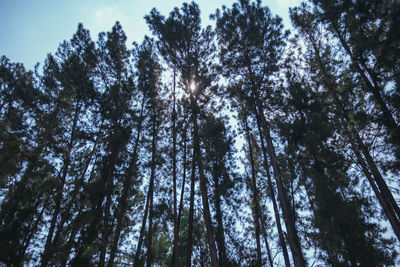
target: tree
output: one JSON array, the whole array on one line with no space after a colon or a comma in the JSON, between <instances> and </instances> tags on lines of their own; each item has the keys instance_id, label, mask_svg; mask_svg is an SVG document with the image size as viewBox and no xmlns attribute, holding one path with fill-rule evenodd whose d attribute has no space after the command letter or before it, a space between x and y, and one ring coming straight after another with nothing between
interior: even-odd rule
<instances>
[{"instance_id":1,"label":"tree","mask_svg":"<svg viewBox=\"0 0 400 267\"><path fill-rule=\"evenodd\" d=\"M272 98L273 81L272 77L279 68L279 58L284 48L284 42L286 34L281 33L283 26L279 17L273 17L268 8L261 6L261 1L251 3L246 0L242 0L233 5L231 9L223 8L222 13L218 10L214 17L217 22L217 33L220 46L220 58L226 75L236 81L233 93L260 119L263 137L265 140L273 169L284 219L288 233L288 241L291 248L293 259L296 266L306 266L295 224L294 217L287 193L284 187L274 145L271 136L271 126L264 114L272 108L265 103L270 103Z\"/></svg>"},{"instance_id":2,"label":"tree","mask_svg":"<svg viewBox=\"0 0 400 267\"><path fill-rule=\"evenodd\" d=\"M215 216L217 224L216 233L216 240L218 248L219 266L225 266L229 264L226 246L224 225L225 225L222 199L229 197L229 191L233 188L233 183L231 175L229 171L229 163L233 158L232 153L233 139L221 118L214 118L212 114L207 114L202 125L201 124L200 134L204 151L204 160L206 168L210 174L211 178L209 184L214 186L213 198L213 202L215 209Z\"/></svg>"},{"instance_id":3,"label":"tree","mask_svg":"<svg viewBox=\"0 0 400 267\"><path fill-rule=\"evenodd\" d=\"M370 150L361 138L359 133L349 116L346 106L347 104L344 98L341 98L340 91L341 87L339 82L332 73L334 69L332 63L334 60L331 54L330 48L325 46L321 46L318 40L318 36L314 27L310 25L313 20L313 15L307 11L307 6L303 5L302 7L291 10L291 15L294 22L299 28L302 34L306 37L314 58L315 65L320 75L321 82L329 93L334 103L337 115L344 132L348 139L352 149L356 156L358 164L362 167L363 171L375 193L396 235L400 240L400 227L399 218L400 210L380 171L371 155Z\"/></svg>"},{"instance_id":4,"label":"tree","mask_svg":"<svg viewBox=\"0 0 400 267\"><path fill-rule=\"evenodd\" d=\"M373 209L369 200L355 191L354 186L359 182L357 178L351 178L349 174L350 164L338 148L332 146L337 125L337 123L328 116L332 108L326 102L325 92L319 92L310 88L305 78L301 79L288 73L288 91L285 108L286 112L284 118L297 118L282 121L282 134L291 148L291 152L296 162L297 170L301 173L302 181L312 202L312 224L318 231L312 233L311 237L324 252L319 255L326 263L332 266L346 265L363 265L367 266L392 265L394 253L389 252L392 241L381 237L382 230L379 226L367 219L367 216L373 217ZM368 251L367 256L364 251Z\"/></svg>"},{"instance_id":5,"label":"tree","mask_svg":"<svg viewBox=\"0 0 400 267\"><path fill-rule=\"evenodd\" d=\"M56 157L61 157L62 162L62 166L57 175L56 180L54 205L44 251L41 262L41 266L46 266L54 253L54 249L57 245L59 237L65 222L68 216L67 213L62 211L63 196L66 182L70 179L75 179L70 177L75 153L74 148L80 143L88 141L83 131L79 130L79 124L81 124L84 116L84 110L89 108L94 103L93 99L95 95L92 75L96 62L94 47L94 43L90 39L89 32L80 24L76 33L69 43L65 42L61 45L57 53L57 59L49 55L48 62L45 68L43 77L46 93L56 95L56 107L49 114L50 117L59 118L58 125L53 124L48 126L54 128L59 135L55 134L52 138L59 138L56 142L55 149ZM63 213L61 220L62 222L57 227L57 232L55 233L57 221L62 212ZM68 137L63 137L66 132Z\"/></svg>"},{"instance_id":6,"label":"tree","mask_svg":"<svg viewBox=\"0 0 400 267\"><path fill-rule=\"evenodd\" d=\"M215 76L210 69L212 57L212 39L211 30L208 26L205 30L201 30L200 21L200 11L198 5L194 3L188 4L184 3L180 11L177 7L171 12L169 17L166 20L157 10L153 9L150 15L145 17L152 31L159 39L159 49L161 54L174 69L180 73L183 88L189 96L190 106L192 114L191 119L193 127L193 155L196 159L196 164L199 169L200 185L203 207L204 217L207 230L207 237L211 258L212 266L218 266L218 260L207 192L207 188L200 148L198 120L199 108L199 103L205 95L206 90L211 86ZM190 262L190 256L186 259Z\"/></svg>"},{"instance_id":7,"label":"tree","mask_svg":"<svg viewBox=\"0 0 400 267\"><path fill-rule=\"evenodd\" d=\"M26 71L21 64L12 63L3 55L0 60L0 163L1 167L0 174L0 196L1 200L0 221L0 262L9 265L21 265L32 256L27 250L34 240L34 236L43 221L44 209L50 197L46 197L49 181L40 179L42 177L49 177L53 171L48 162L41 154L45 146L45 142L41 142L36 129L41 127L34 123L39 123L41 112L41 106L45 98L37 86L32 72Z\"/></svg>"}]
</instances>

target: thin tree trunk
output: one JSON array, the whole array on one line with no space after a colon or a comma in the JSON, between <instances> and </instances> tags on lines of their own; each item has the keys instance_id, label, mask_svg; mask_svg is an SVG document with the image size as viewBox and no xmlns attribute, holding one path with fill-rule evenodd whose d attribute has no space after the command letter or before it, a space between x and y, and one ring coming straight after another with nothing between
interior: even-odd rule
<instances>
[{"instance_id":1,"label":"thin tree trunk","mask_svg":"<svg viewBox=\"0 0 400 267\"><path fill-rule=\"evenodd\" d=\"M84 202L82 198L81 198L76 202L80 204L79 205L78 213L75 219L72 223L72 227L70 237L64 249L62 258L62 262L61 266L65 267L67 263L72 246L75 239L75 237L79 230L80 223L79 219L81 215L81 213L84 207ZM96 149L97 143L97 139L96 137L96 142L93 149L91 153L91 157L93 155ZM90 178L93 177L93 176L95 172L95 168L92 168L91 175L90 173ZM83 182L84 177L84 173L81 177L81 181ZM77 255L79 255L80 251L81 250L77 249ZM94 163L94 165L96 165L97 160L97 156ZM90 160L88 160L86 168L87 168L89 163L90 163ZM80 188L76 187L76 192L80 191L78 189Z\"/></svg>"},{"instance_id":2,"label":"thin tree trunk","mask_svg":"<svg viewBox=\"0 0 400 267\"><path fill-rule=\"evenodd\" d=\"M196 108L193 108L192 120L194 127L193 134L194 132L194 151L197 156L197 161L199 169L200 183L200 189L202 198L203 206L203 214L206 226L208 244L209 246L211 261L211 267L218 267L219 263L217 253L214 234L211 217L208 198L207 189L207 185L206 178L204 174L203 164L201 155L198 132L197 112Z\"/></svg>"},{"instance_id":3,"label":"thin tree trunk","mask_svg":"<svg viewBox=\"0 0 400 267\"><path fill-rule=\"evenodd\" d=\"M154 187L155 173L155 169L156 161L155 163L156 153L156 143L157 135L156 120L155 115L156 117L154 106L153 109L153 127L152 148L151 169L150 179L149 192L149 219L147 245L147 267L151 267L153 259L152 250L152 246L153 226L153 201Z\"/></svg>"},{"instance_id":4,"label":"thin tree trunk","mask_svg":"<svg viewBox=\"0 0 400 267\"><path fill-rule=\"evenodd\" d=\"M260 96L257 88L259 87L255 81L253 71L250 64L247 67L249 72L251 84L252 84L252 94L254 98L255 102L254 110L256 117L258 113L260 118L260 122L264 133L264 137L267 143L268 154L269 153L278 191L278 196L282 210L283 216L285 223L287 231L288 240L292 253L293 260L296 267L302 267L306 266L306 264L301 247L295 223L287 193L283 185L283 184L274 146L270 134L270 127L265 117L263 112L264 110L262 105ZM244 55L248 58L248 55ZM249 63L251 61L248 59Z\"/></svg>"},{"instance_id":5,"label":"thin tree trunk","mask_svg":"<svg viewBox=\"0 0 400 267\"><path fill-rule=\"evenodd\" d=\"M54 237L53 241L51 245L54 249L56 247L61 234L65 224L70 214L73 203L76 202L76 198L78 195L80 187L79 188L77 184L76 183L74 189L72 192L70 199L71 199L66 207L64 212L61 217L61 220L57 228L57 231ZM79 181L82 185L83 184L84 178L91 162L94 154L97 148L97 139L96 139L93 147L88 159L87 160L84 168L81 175L80 176Z\"/></svg>"},{"instance_id":6,"label":"thin tree trunk","mask_svg":"<svg viewBox=\"0 0 400 267\"><path fill-rule=\"evenodd\" d=\"M179 255L179 246L180 226L181 218L183 207L183 200L185 188L186 176L186 167L187 161L186 148L187 144L186 135L186 128L184 128L183 139L184 144L183 157L183 174L181 191L180 198L177 221L177 230L178 228L177 238L178 242L177 243L177 249L173 251L172 260L175 259L175 253L178 253L178 257ZM176 261L177 266L179 266L179 257L178 258L177 256Z\"/></svg>"},{"instance_id":7,"label":"thin tree trunk","mask_svg":"<svg viewBox=\"0 0 400 267\"><path fill-rule=\"evenodd\" d=\"M221 197L219 193L220 189L219 190L219 185L216 185L215 195L215 199L216 215L217 225L216 240L218 245L219 261L220 267L221 267L225 266L226 262L226 250L224 233L223 220L222 215L223 217L221 206Z\"/></svg>"},{"instance_id":8,"label":"thin tree trunk","mask_svg":"<svg viewBox=\"0 0 400 267\"><path fill-rule=\"evenodd\" d=\"M193 241L193 225L194 209L194 205L195 185L195 180L196 160L196 154L193 147L192 164L191 184L190 197L189 218L188 234L187 241L186 265L188 267L192 266L191 265L191 261Z\"/></svg>"},{"instance_id":9,"label":"thin tree trunk","mask_svg":"<svg viewBox=\"0 0 400 267\"><path fill-rule=\"evenodd\" d=\"M142 223L140 232L137 246L135 255L133 267L139 267L139 259L142 245L145 232L145 229L147 220L149 205L149 194L150 192L149 189L146 197L145 210L146 211L144 211Z\"/></svg>"},{"instance_id":10,"label":"thin tree trunk","mask_svg":"<svg viewBox=\"0 0 400 267\"><path fill-rule=\"evenodd\" d=\"M278 191L278 194L287 231L288 240L292 253L293 260L296 267L302 267L306 266L306 264L300 244L300 241L298 236L293 214L289 202L287 194L284 188L278 163L276 156L275 149L270 135L270 131L269 126L262 111L263 111L259 98L257 102L258 109L259 110L255 112L260 115L261 121L263 125L264 131L264 136L267 143L267 148L269 152Z\"/></svg>"},{"instance_id":11,"label":"thin tree trunk","mask_svg":"<svg viewBox=\"0 0 400 267\"><path fill-rule=\"evenodd\" d=\"M143 118L144 106L144 97L141 104L141 109L140 113L139 120L135 142L134 148L128 170L125 179L122 194L119 201L119 205L117 213L117 222L115 234L111 248L110 257L108 262L108 266L111 267L113 266L115 257L118 247L118 243L123 224L123 218L125 215L127 207L128 194L131 189L133 178L137 176L137 168L138 150L140 137L141 135Z\"/></svg>"},{"instance_id":12,"label":"thin tree trunk","mask_svg":"<svg viewBox=\"0 0 400 267\"><path fill-rule=\"evenodd\" d=\"M286 267L290 267L290 262L285 240L281 224L280 216L273 186L269 168L268 160L266 152L267 150L265 146L264 139L261 128L259 114L257 114L257 125L259 133L263 155L264 160L263 161L265 171L266 169L267 178L267 182L270 193L273 206L274 214L279 237L280 243L282 250Z\"/></svg>"},{"instance_id":13,"label":"thin tree trunk","mask_svg":"<svg viewBox=\"0 0 400 267\"><path fill-rule=\"evenodd\" d=\"M79 229L79 224L78 219L77 220L76 218L75 222L72 227L70 237L65 248L64 248L62 264L60 265L63 267L65 267L67 263L71 249L77 233ZM79 208L77 218L81 215L81 214L83 207L83 203L81 203Z\"/></svg>"},{"instance_id":14,"label":"thin tree trunk","mask_svg":"<svg viewBox=\"0 0 400 267\"><path fill-rule=\"evenodd\" d=\"M261 267L261 261L262 257L261 252L260 229L259 223L260 219L260 211L259 207L258 196L256 176L254 157L251 141L250 136L250 132L247 121L247 118L244 118L246 137L248 144L249 150L249 154L251 169L251 176L252 178L250 182L251 184L251 188L253 192L252 202L253 202L252 206L254 217L255 232L257 251L257 259L256 266Z\"/></svg>"},{"instance_id":15,"label":"thin tree trunk","mask_svg":"<svg viewBox=\"0 0 400 267\"><path fill-rule=\"evenodd\" d=\"M270 265L270 267L273 267L273 260L270 248L269 246L268 237L266 229L264 222L265 222L265 218L260 218L259 224L260 223L263 234L265 244L267 251L268 260Z\"/></svg>"},{"instance_id":16,"label":"thin tree trunk","mask_svg":"<svg viewBox=\"0 0 400 267\"><path fill-rule=\"evenodd\" d=\"M51 247L54 232L58 216L61 210L61 204L63 196L64 187L70 163L70 156L74 141L75 137L75 132L77 127L77 123L80 112L80 105L76 104L72 126L70 139L68 144L67 149L66 157L64 161L63 171L60 179L60 183L58 186L57 194L55 200L55 205L54 210L51 221L49 230L48 232L45 246L41 261L41 267L47 266L51 256L52 252L52 245Z\"/></svg>"},{"instance_id":17,"label":"thin tree trunk","mask_svg":"<svg viewBox=\"0 0 400 267\"><path fill-rule=\"evenodd\" d=\"M173 191L174 213L174 242L172 262L171 266L173 267L177 267L178 265L178 239L179 233L177 213L177 187L176 182L177 184L176 163L176 105L176 72L174 68L173 83L174 83L173 88L173 110L172 115L173 127L172 131L173 131L173 171L172 169L173 175Z\"/></svg>"},{"instance_id":18,"label":"thin tree trunk","mask_svg":"<svg viewBox=\"0 0 400 267\"><path fill-rule=\"evenodd\" d=\"M107 249L107 245L110 233L110 229L109 222L111 215L111 210L112 194L114 186L114 178L115 158L117 154L117 150L113 145L113 151L111 155L110 161L108 162L109 166L108 166L105 178L106 190L106 202L104 208L103 225L102 229L102 233L100 253L100 259L98 264L100 267L104 267L105 263L105 258Z\"/></svg>"},{"instance_id":19,"label":"thin tree trunk","mask_svg":"<svg viewBox=\"0 0 400 267\"><path fill-rule=\"evenodd\" d=\"M98 195L96 195L97 199L95 200L95 204L93 208L93 214L90 221L89 225L86 230L82 229L80 236L81 242L78 242L78 246L75 256L73 260L75 266L78 265L85 265L89 264L90 260L84 253L86 249L93 241L98 235L99 230L100 226L100 222L102 218L102 205L105 195L104 191L103 189L99 191ZM107 169L106 167L105 165L105 169Z\"/></svg>"},{"instance_id":20,"label":"thin tree trunk","mask_svg":"<svg viewBox=\"0 0 400 267\"><path fill-rule=\"evenodd\" d=\"M25 254L27 249L28 248L33 237L37 230L39 225L42 220L45 208L46 207L47 207L50 196L51 195L47 195L40 212L32 226L30 230L27 234L24 239L22 248L19 254L20 259L22 260L25 258Z\"/></svg>"}]
</instances>

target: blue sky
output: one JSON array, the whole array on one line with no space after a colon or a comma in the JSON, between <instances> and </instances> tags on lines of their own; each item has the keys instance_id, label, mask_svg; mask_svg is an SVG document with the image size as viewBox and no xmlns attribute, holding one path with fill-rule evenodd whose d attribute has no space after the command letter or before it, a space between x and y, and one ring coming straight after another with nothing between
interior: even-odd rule
<instances>
[{"instance_id":1,"label":"blue sky","mask_svg":"<svg viewBox=\"0 0 400 267\"><path fill-rule=\"evenodd\" d=\"M98 32L110 30L115 21L119 20L128 37L128 47L133 41L141 42L145 34L149 34L148 28L143 18L155 6L163 15L167 15L176 6L180 7L184 1L174 0L147 0L143 1L135 0L16 0L0 0L0 55L5 55L13 62L23 62L26 68L31 69L38 62L43 62L47 54L55 52L59 44L64 40L69 40L75 32L78 24L82 22L85 28L90 30L92 38L96 41ZM270 6L272 13L282 16L288 28L290 23L288 19L288 7L298 5L301 0L264 0L262 4ZM204 24L210 24L208 16L223 5L230 6L237 1L231 0L198 0Z\"/></svg>"}]
</instances>

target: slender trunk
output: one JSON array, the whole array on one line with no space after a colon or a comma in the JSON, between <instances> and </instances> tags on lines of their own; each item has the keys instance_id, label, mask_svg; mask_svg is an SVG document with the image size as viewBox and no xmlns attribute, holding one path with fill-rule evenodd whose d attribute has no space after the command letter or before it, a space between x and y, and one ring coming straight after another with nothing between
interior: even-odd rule
<instances>
[{"instance_id":1,"label":"slender trunk","mask_svg":"<svg viewBox=\"0 0 400 267\"><path fill-rule=\"evenodd\" d=\"M266 229L264 222L265 222L265 218L260 218L259 225L260 223L264 239L265 244L267 251L268 260L270 265L270 267L273 267L273 260L271 252L269 245L267 232Z\"/></svg>"},{"instance_id":2,"label":"slender trunk","mask_svg":"<svg viewBox=\"0 0 400 267\"><path fill-rule=\"evenodd\" d=\"M192 246L193 240L193 225L194 209L194 205L195 185L195 180L196 160L196 154L193 147L192 164L191 185L190 197L189 218L188 234L187 241L186 265L186 267L190 267L191 265Z\"/></svg>"},{"instance_id":3,"label":"slender trunk","mask_svg":"<svg viewBox=\"0 0 400 267\"><path fill-rule=\"evenodd\" d=\"M183 143L184 141L183 156L183 172L182 185L180 195L180 199L178 211L177 222L177 228L178 230L176 239L178 240L176 245L177 247L175 252L175 246L173 251L172 260L174 260L174 258L178 267L179 265L179 246L180 226L181 216L183 208L183 200L185 188L186 176L186 166L187 162L186 149L187 142L186 137L186 128L184 128L184 137ZM174 255L178 255L178 256L176 256Z\"/></svg>"},{"instance_id":4,"label":"slender trunk","mask_svg":"<svg viewBox=\"0 0 400 267\"><path fill-rule=\"evenodd\" d=\"M249 154L251 169L251 176L252 178L250 182L251 186L252 193L253 193L252 199L253 205L252 203L252 208L254 216L255 235L256 239L257 251L257 259L256 266L261 267L261 258L262 260L261 252L260 229L259 223L260 219L260 211L258 199L258 195L257 186L255 166L253 150L250 137L250 132L247 121L247 117L244 120L245 125L246 137L248 145L249 150Z\"/></svg>"},{"instance_id":5,"label":"slender trunk","mask_svg":"<svg viewBox=\"0 0 400 267\"><path fill-rule=\"evenodd\" d=\"M74 223L71 225L73 225L71 231L70 237L65 248L64 249L63 258L61 266L65 267L67 263L72 246L79 229L79 224L78 219L77 219L76 219ZM83 203L81 203L79 208L77 218L79 218L79 217L81 214L83 207Z\"/></svg>"},{"instance_id":6,"label":"slender trunk","mask_svg":"<svg viewBox=\"0 0 400 267\"><path fill-rule=\"evenodd\" d=\"M147 219L149 206L149 195L150 191L148 191L146 198L145 208L140 232L137 246L135 255L133 267L139 267L139 258L143 241Z\"/></svg>"},{"instance_id":7,"label":"slender trunk","mask_svg":"<svg viewBox=\"0 0 400 267\"><path fill-rule=\"evenodd\" d=\"M80 219L81 213L84 207L84 201L81 196L77 201L79 204L78 212L76 217L72 222L71 232L70 237L66 245L63 250L62 262L61 266L66 266L70 253L73 244L75 240L75 237L79 230L79 228L81 224ZM76 251L77 251L75 259L78 259L82 254L82 248L77 247ZM89 179L93 177L95 172L95 168L92 168L91 172L90 177ZM96 138L96 142L92 151L91 155L91 157L96 149L97 144L97 140ZM84 173L81 177L82 184L83 183L84 177ZM96 158L93 165L96 165L97 161L97 156ZM76 192L78 192L80 188L76 187ZM88 243L84 244L83 249L85 249L87 244ZM91 160L88 160L87 164L89 164ZM82 233L84 233L83 231L82 229ZM81 237L82 238L83 234Z\"/></svg>"},{"instance_id":8,"label":"slender trunk","mask_svg":"<svg viewBox=\"0 0 400 267\"><path fill-rule=\"evenodd\" d=\"M187 157L186 153L187 153L186 145L187 147L186 132L186 128L184 131L184 149L183 154L184 152L183 165L183 172L182 185L181 190L179 207L177 224L178 232L178 240L179 238L179 233L181 217L182 212L183 208L183 200L185 188L186 176L186 171Z\"/></svg>"},{"instance_id":9,"label":"slender trunk","mask_svg":"<svg viewBox=\"0 0 400 267\"><path fill-rule=\"evenodd\" d=\"M255 76L252 69L250 63L247 67L249 72L250 77L250 81L252 85L252 94L254 98L255 102L254 111L256 116L259 115L264 134L264 137L267 143L268 154L269 153L278 191L278 198L279 198L286 227L288 240L292 253L293 260L296 267L301 267L306 266L306 264L301 247L295 223L287 193L284 188L278 163L276 156L275 150L270 133L270 127L264 115L264 111L259 93L257 88L259 87L254 78ZM245 55L248 61L250 62L248 55Z\"/></svg>"},{"instance_id":10,"label":"slender trunk","mask_svg":"<svg viewBox=\"0 0 400 267\"><path fill-rule=\"evenodd\" d=\"M267 143L267 147L270 157L273 169L277 187L278 191L278 195L287 231L287 235L289 243L292 253L293 260L296 267L301 267L306 266L306 264L302 251L294 219L286 191L283 184L277 158L276 157L275 148L272 142L272 139L270 135L270 129L268 124L262 111L263 111L259 98L257 102L258 110L264 130L264 136Z\"/></svg>"},{"instance_id":11,"label":"slender trunk","mask_svg":"<svg viewBox=\"0 0 400 267\"><path fill-rule=\"evenodd\" d=\"M119 239L123 224L123 219L125 215L127 207L128 194L131 189L133 178L137 176L137 167L138 151L140 136L141 136L142 126L144 107L144 97L141 104L141 109L139 118L139 122L136 136L135 143L128 170L124 182L122 194L119 201L119 205L117 213L117 222L116 227L115 236L112 243L109 261L108 262L109 267L113 266L115 257L117 251Z\"/></svg>"},{"instance_id":12,"label":"slender trunk","mask_svg":"<svg viewBox=\"0 0 400 267\"><path fill-rule=\"evenodd\" d=\"M53 236L58 216L61 210L61 204L63 196L64 187L71 159L71 152L74 142L78 119L80 112L80 105L76 104L72 126L70 139L67 148L64 163L63 170L60 179L60 184L58 185L58 189L56 194L54 211L52 217L49 230L47 235L45 247L44 251L42 255L41 263L41 267L47 266L52 254L52 249L53 249L52 245Z\"/></svg>"},{"instance_id":13,"label":"slender trunk","mask_svg":"<svg viewBox=\"0 0 400 267\"><path fill-rule=\"evenodd\" d=\"M177 267L178 265L178 238L179 232L177 214L177 188L176 181L177 183L176 164L176 105L176 73L174 68L174 73L173 80L174 78L173 93L173 110L172 115L173 127L172 131L173 131L173 170L172 169L173 175L173 191L174 213L174 242L172 262L171 266L173 267Z\"/></svg>"},{"instance_id":14,"label":"slender trunk","mask_svg":"<svg viewBox=\"0 0 400 267\"><path fill-rule=\"evenodd\" d=\"M155 173L155 169L156 161L155 163L156 153L156 143L157 135L156 120L155 116L156 116L154 108L153 109L153 125L152 148L151 169L150 179L149 192L149 219L147 245L147 267L151 267L153 259L152 250L152 246L153 226L153 201L154 187Z\"/></svg>"},{"instance_id":15,"label":"slender trunk","mask_svg":"<svg viewBox=\"0 0 400 267\"><path fill-rule=\"evenodd\" d=\"M106 202L104 208L103 225L102 229L102 233L100 253L100 259L98 264L100 267L104 267L105 263L105 258L107 249L107 245L110 233L109 221L111 218L111 210L112 194L114 187L114 177L115 159L117 152L115 148L113 148L114 150L111 155L111 158L109 162L108 170L106 173L105 181L106 187Z\"/></svg>"},{"instance_id":16,"label":"slender trunk","mask_svg":"<svg viewBox=\"0 0 400 267\"><path fill-rule=\"evenodd\" d=\"M37 230L39 225L42 220L45 208L46 207L47 207L50 196L51 195L48 195L45 200L43 204L42 208L34 223L31 228L29 232L25 237L23 242L23 246L20 253L19 252L19 257L22 259L24 259L26 251L29 246L32 239Z\"/></svg>"},{"instance_id":17,"label":"slender trunk","mask_svg":"<svg viewBox=\"0 0 400 267\"><path fill-rule=\"evenodd\" d=\"M192 120L194 128L193 132L194 134L194 151L197 156L196 156L199 169L200 183L200 189L202 198L203 208L203 214L206 226L207 237L209 248L211 260L211 267L218 267L219 263L216 249L215 240L210 211L207 190L207 183L206 178L204 174L203 164L201 155L198 132L197 112L196 108L193 108Z\"/></svg>"},{"instance_id":18,"label":"slender trunk","mask_svg":"<svg viewBox=\"0 0 400 267\"><path fill-rule=\"evenodd\" d=\"M93 211L89 225L86 230L82 229L80 235L81 240L78 245L75 256L73 260L75 266L78 265L78 266L87 265L90 263L90 259L91 255L85 255L85 251L88 247L98 235L102 217L102 204L105 196L104 189L101 189L96 197L97 198L94 202Z\"/></svg>"},{"instance_id":19,"label":"slender trunk","mask_svg":"<svg viewBox=\"0 0 400 267\"><path fill-rule=\"evenodd\" d=\"M57 231L55 235L51 246L54 248L56 247L61 234L63 229L64 229L64 225L70 215L72 206L75 202L76 204L76 199L78 195L80 187L79 188L77 183L76 183L73 191L72 192L70 199L71 199L66 207L64 212L61 217L61 220L57 228ZM91 162L94 154L97 148L97 138L92 149L92 150L86 162L85 166L79 179L78 178L79 183L84 184L84 178Z\"/></svg>"},{"instance_id":20,"label":"slender trunk","mask_svg":"<svg viewBox=\"0 0 400 267\"><path fill-rule=\"evenodd\" d=\"M257 125L259 133L263 155L264 160L263 161L265 171L266 169L268 187L270 192L272 202L273 206L274 214L279 237L280 243L282 250L286 267L290 267L290 262L285 240L281 224L280 216L273 186L269 168L268 160L266 152L267 150L265 146L264 139L261 128L259 114L257 114Z\"/></svg>"},{"instance_id":21,"label":"slender trunk","mask_svg":"<svg viewBox=\"0 0 400 267\"><path fill-rule=\"evenodd\" d=\"M224 233L223 220L222 216L223 216L222 210L221 207L221 200L219 185L216 186L215 195L215 199L216 215L217 225L216 240L218 245L219 261L220 267L221 267L225 266L226 262L226 250Z\"/></svg>"},{"instance_id":22,"label":"slender trunk","mask_svg":"<svg viewBox=\"0 0 400 267\"><path fill-rule=\"evenodd\" d=\"M114 161L116 152L115 146L110 154L102 158L101 163L97 164L102 166L99 172L101 175L99 181L97 182L99 187L99 191L92 195L93 201L92 213L88 227L85 229L81 229L80 237L80 241L78 243L74 259L71 261L76 265L86 265L90 263L90 258L92 255L85 253L87 247L91 245L96 238L98 238L99 232L101 228L101 221L105 222L104 221L103 210L103 204L104 200L109 192L108 191L109 186L107 182L109 174L114 165ZM94 172L93 168L92 175Z\"/></svg>"}]
</instances>

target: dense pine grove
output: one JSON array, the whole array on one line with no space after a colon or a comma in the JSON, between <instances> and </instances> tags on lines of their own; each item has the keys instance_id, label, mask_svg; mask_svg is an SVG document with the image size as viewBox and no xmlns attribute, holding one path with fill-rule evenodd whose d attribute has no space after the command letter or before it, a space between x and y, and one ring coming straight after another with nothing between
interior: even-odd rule
<instances>
[{"instance_id":1,"label":"dense pine grove","mask_svg":"<svg viewBox=\"0 0 400 267\"><path fill-rule=\"evenodd\" d=\"M239 0L232 7L222 7L210 16L216 27L201 25L199 5L187 2L165 15L154 9L144 18L153 34L140 44L127 45L127 37L119 23L93 41L88 30L79 24L76 33L32 71L25 70L22 64L11 62L5 55L0 58L0 266L222 266L394 266L399 263L400 227L400 60L400 2L395 0L311 0L289 10L294 30L290 33L261 1Z\"/></svg>"}]
</instances>

